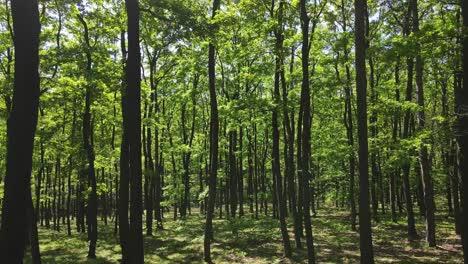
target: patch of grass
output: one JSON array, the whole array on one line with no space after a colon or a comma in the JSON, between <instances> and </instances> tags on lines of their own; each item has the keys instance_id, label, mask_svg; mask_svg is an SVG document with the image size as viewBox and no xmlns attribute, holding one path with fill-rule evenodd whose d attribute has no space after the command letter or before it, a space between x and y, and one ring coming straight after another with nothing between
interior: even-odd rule
<instances>
[{"instance_id":1,"label":"patch of grass","mask_svg":"<svg viewBox=\"0 0 468 264\"><path fill-rule=\"evenodd\" d=\"M294 248L293 258L287 259L282 256L282 246L278 221L270 216L263 216L257 220L248 215L238 219L214 219L214 229L215 239L212 245L212 255L214 263L306 263L306 250ZM427 248L424 238L424 220L417 217L417 229L421 238L411 241L406 238L405 215L400 215L396 223L392 222L389 214L380 217L380 223L373 223L373 231L374 251L377 263L462 263L462 254L460 238L454 234L453 219L437 214L437 248ZM196 212L186 220L177 220L165 219L165 230L155 230L154 236L144 236L146 263L203 263L203 239L204 217ZM88 244L86 234L78 234L74 229L72 236L67 236L65 231L59 232L39 227L39 237L43 263L118 263L121 256L118 236L113 233L113 224L111 220L107 226L100 222L98 242L96 252L98 258L91 260L86 258ZM312 219L317 259L318 263L357 263L359 259L359 234L350 230L348 212L336 210L327 212L322 210ZM291 242L295 246L292 230L292 219L288 220ZM31 263L29 251L24 263ZM305 238L302 245L305 247Z\"/></svg>"}]
</instances>

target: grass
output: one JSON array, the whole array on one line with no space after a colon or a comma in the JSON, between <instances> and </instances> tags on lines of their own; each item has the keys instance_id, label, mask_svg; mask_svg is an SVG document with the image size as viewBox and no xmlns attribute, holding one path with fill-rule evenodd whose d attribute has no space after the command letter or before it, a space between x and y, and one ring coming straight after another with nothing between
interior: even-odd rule
<instances>
[{"instance_id":1,"label":"grass","mask_svg":"<svg viewBox=\"0 0 468 264\"><path fill-rule=\"evenodd\" d=\"M212 255L214 263L306 263L306 249L293 249L294 253L291 259L282 258L282 246L278 221L270 217L262 216L258 221L247 215L240 219L231 220L221 219L214 220L215 240L212 246ZM417 229L421 238L413 241L407 241L406 236L405 216L401 215L397 223L392 222L388 213L380 219L380 223L373 223L374 252L377 263L462 263L462 252L460 238L454 234L453 219L437 214L437 248L428 248L424 240L424 219L417 218ZM165 229L161 231L157 230L153 236L144 236L146 263L203 263L203 238L204 218L196 212L186 220L173 221L165 218ZM59 232L39 227L39 237L43 263L119 263L120 249L118 238L113 232L113 221L106 226L101 222L99 228L99 237L95 260L86 259L87 247L86 234L78 234L75 229L72 236L67 236L65 231ZM319 211L318 216L312 219L317 259L318 263L359 263L359 238L358 233L350 231L348 213L343 211L333 210L329 211ZM294 245L291 222L289 219L291 244ZM31 263L29 253L24 263Z\"/></svg>"}]
</instances>

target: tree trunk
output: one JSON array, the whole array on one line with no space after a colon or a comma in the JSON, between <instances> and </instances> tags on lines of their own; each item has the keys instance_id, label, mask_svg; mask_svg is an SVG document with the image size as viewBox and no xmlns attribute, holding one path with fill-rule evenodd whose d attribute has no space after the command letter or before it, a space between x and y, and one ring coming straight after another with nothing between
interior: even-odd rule
<instances>
[{"instance_id":1,"label":"tree trunk","mask_svg":"<svg viewBox=\"0 0 468 264\"><path fill-rule=\"evenodd\" d=\"M462 195L462 204L465 208L468 204L468 193L465 192L468 190L468 165L465 158L468 157L468 98L468 75L468 34L463 34L462 58L463 70L463 85L457 93L457 94L461 96L459 103L457 106L458 126L457 137L460 153L460 160L461 188L463 190ZM462 239L464 255L464 262L468 264L468 228L462 228ZM465 32L468 27L468 1L464 0L462 3L463 32ZM468 214L465 209L462 215L461 223L468 223Z\"/></svg>"},{"instance_id":2,"label":"tree trunk","mask_svg":"<svg viewBox=\"0 0 468 264\"><path fill-rule=\"evenodd\" d=\"M228 132L229 138L229 158L228 156L229 164L229 183L230 211L230 215L233 219L236 215L237 207L237 182L238 184L237 175L237 165L236 158L235 154L237 150L237 130L233 130Z\"/></svg>"},{"instance_id":3,"label":"tree trunk","mask_svg":"<svg viewBox=\"0 0 468 264\"><path fill-rule=\"evenodd\" d=\"M204 233L204 260L209 263L211 263L211 242L214 238L212 224L216 194L216 187L218 164L218 143L219 131L218 108L215 83L216 79L215 69L216 65L215 56L215 47L212 41L210 41L209 48L208 64L209 78L210 104L210 153L209 176L208 184L209 186L208 201L206 221ZM212 20L215 16L220 6L220 0L213 0L213 7Z\"/></svg>"},{"instance_id":4,"label":"tree trunk","mask_svg":"<svg viewBox=\"0 0 468 264\"><path fill-rule=\"evenodd\" d=\"M302 34L302 85L300 102L302 111L300 112L302 124L301 132L298 137L300 136L302 145L301 148L301 164L300 168L302 176L302 183L299 183L300 187L302 190L302 202L304 221L304 227L306 234L306 240L309 263L315 263L315 253L311 223L310 206L310 181L312 176L310 167L311 153L311 144L310 139L311 135L311 104L309 80L309 24L310 18L308 17L305 0L300 0L300 7L301 24Z\"/></svg>"},{"instance_id":5,"label":"tree trunk","mask_svg":"<svg viewBox=\"0 0 468 264\"><path fill-rule=\"evenodd\" d=\"M432 177L430 173L430 165L427 147L424 139L420 146L419 155L419 160L421 172L424 195L426 226L426 241L430 247L436 247L435 226L435 212L434 193ZM419 51L420 46L418 42L417 46L416 65L415 63L416 71L417 100L420 108L418 115L418 124L420 131L425 129L424 93L423 84L423 62L422 57ZM419 25L418 4L417 0L412 0L413 24L413 30L416 35L419 33Z\"/></svg>"},{"instance_id":6,"label":"tree trunk","mask_svg":"<svg viewBox=\"0 0 468 264\"><path fill-rule=\"evenodd\" d=\"M358 136L359 178L359 222L360 244L360 257L361 263L374 263L371 228L371 224L369 202L369 182L368 159L368 139L367 116L367 98L366 59L366 51L367 45L365 37L365 29L366 13L367 6L365 0L355 0L354 4L355 10L355 33L356 59L355 63L356 71L357 108L358 116L357 120Z\"/></svg>"},{"instance_id":7,"label":"tree trunk","mask_svg":"<svg viewBox=\"0 0 468 264\"><path fill-rule=\"evenodd\" d=\"M276 192L275 194L277 203L276 204L282 237L284 253L285 257L292 257L292 252L287 228L286 217L286 201L284 198L282 187L282 183L280 159L280 138L278 116L280 101L280 74L282 66L283 46L283 38L284 38L282 29L283 25L283 15L284 1L280 0L277 16L278 16L278 25L274 32L276 37L275 60L274 90L273 99L275 105L272 112L272 138L273 142L272 151L272 171L273 173ZM271 15L273 16L273 5Z\"/></svg>"},{"instance_id":8,"label":"tree trunk","mask_svg":"<svg viewBox=\"0 0 468 264\"><path fill-rule=\"evenodd\" d=\"M32 163L34 139L37 124L40 86L38 69L39 61L39 40L40 26L38 10L38 4L36 0L11 1L13 23L15 52L14 87L11 112L7 124L7 147L6 172L2 213L2 223L0 233L0 252L5 263L22 263L28 226L31 220L27 217L27 212L30 202L30 178L32 170Z\"/></svg>"},{"instance_id":9,"label":"tree trunk","mask_svg":"<svg viewBox=\"0 0 468 264\"><path fill-rule=\"evenodd\" d=\"M239 217L242 217L244 214L244 188L243 167L243 130L241 126L239 129L239 150L240 154L238 158L238 171L237 175L238 181L237 187L238 185L238 192L239 212Z\"/></svg>"},{"instance_id":10,"label":"tree trunk","mask_svg":"<svg viewBox=\"0 0 468 264\"><path fill-rule=\"evenodd\" d=\"M407 233L409 238L413 239L417 237L417 234L415 226L414 214L413 207L413 203L411 195L411 189L409 177L411 163L407 159L402 167L403 173L403 188L405 199L406 204L407 222ZM412 57L407 57L407 80L406 95L405 99L407 103L412 101L413 85L413 80L414 62ZM411 114L410 110L406 110L404 117L403 133L402 138L404 139L408 139L410 135L410 124ZM410 13L409 11L406 19L407 21L411 17ZM405 28L405 35L409 35L409 30ZM410 27L407 24L406 27Z\"/></svg>"},{"instance_id":11,"label":"tree trunk","mask_svg":"<svg viewBox=\"0 0 468 264\"><path fill-rule=\"evenodd\" d=\"M122 254L122 263L129 263L129 221L128 217L129 199L129 161L128 130L127 132L128 121L127 90L126 67L126 60L127 54L125 40L125 32L122 31L120 40L121 42L122 64L123 68L121 99L121 103L123 123L123 131L121 144L120 163L119 201L118 210L119 208L119 238Z\"/></svg>"},{"instance_id":12,"label":"tree trunk","mask_svg":"<svg viewBox=\"0 0 468 264\"><path fill-rule=\"evenodd\" d=\"M84 147L88 164L85 170L88 177L88 181L91 186L91 192L88 197L87 208L87 227L89 244L88 255L89 258L96 258L95 254L97 238L97 206L96 179L94 163L95 157L93 142L93 129L91 119L91 109L92 97L91 90L92 88L89 83L90 80L88 79L88 84L86 85L85 98L85 108L83 116L83 123L82 127ZM86 72L86 79L91 77L92 65L91 48L89 40L89 36L88 25L82 16L79 13L77 16L84 28L84 36L86 48L85 53L87 61Z\"/></svg>"},{"instance_id":13,"label":"tree trunk","mask_svg":"<svg viewBox=\"0 0 468 264\"><path fill-rule=\"evenodd\" d=\"M127 21L128 33L128 55L126 69L126 79L127 83L125 100L127 101L126 108L127 114L123 117L127 119L125 130L127 131L128 163L128 175L130 182L130 214L128 258L129 263L135 264L144 263L144 255L142 225L142 215L143 211L142 204L142 175L141 152L141 103L140 74L141 68L139 38L139 5L138 0L125 0L127 12L128 22Z\"/></svg>"}]
</instances>

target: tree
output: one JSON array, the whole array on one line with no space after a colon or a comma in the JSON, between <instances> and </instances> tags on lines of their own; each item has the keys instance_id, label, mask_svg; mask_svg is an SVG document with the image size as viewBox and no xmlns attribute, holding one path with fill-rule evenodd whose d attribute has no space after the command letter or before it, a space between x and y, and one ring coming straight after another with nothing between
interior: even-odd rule
<instances>
[{"instance_id":1,"label":"tree","mask_svg":"<svg viewBox=\"0 0 468 264\"><path fill-rule=\"evenodd\" d=\"M209 190L208 195L208 201L204 234L204 260L209 263L211 263L211 242L214 238L212 223L214 213L214 209L216 193L216 187L218 164L218 142L219 132L218 109L218 105L216 91L215 50L214 39L211 39L209 45L208 65L209 79L210 112L210 136L209 169L209 175L208 186ZM214 19L220 6L220 0L213 0L212 20ZM212 38L214 38L213 34Z\"/></svg>"},{"instance_id":2,"label":"tree","mask_svg":"<svg viewBox=\"0 0 468 264\"><path fill-rule=\"evenodd\" d=\"M300 0L300 11L302 35L302 79L300 109L300 113L299 122L302 122L299 137L301 137L301 158L299 170L299 186L302 190L302 202L304 222L304 227L306 234L306 240L309 263L315 263L315 253L311 223L310 206L310 183L312 176L310 167L311 153L311 145L310 141L311 133L311 103L309 77L309 54L310 50L309 43L309 27L310 19L307 13L306 4L306 0Z\"/></svg>"},{"instance_id":3,"label":"tree","mask_svg":"<svg viewBox=\"0 0 468 264\"><path fill-rule=\"evenodd\" d=\"M413 199L411 195L411 189L410 180L409 176L411 163L409 159L406 159L402 167L403 173L403 186L406 204L407 224L407 233L409 238L412 239L417 237L417 232L416 232L414 215L413 206ZM405 99L408 103L412 101L413 93L414 60L412 56L408 55L406 60L407 62L407 81ZM410 137L410 130L411 112L409 108L405 112L404 119L402 139L406 139ZM410 20L412 16L411 7L413 5L409 5L405 18L404 31L406 37L410 34Z\"/></svg>"},{"instance_id":4,"label":"tree","mask_svg":"<svg viewBox=\"0 0 468 264\"><path fill-rule=\"evenodd\" d=\"M2 223L0 233L0 248L3 261L10 263L22 263L29 222L35 226L32 216L32 206L30 183L31 179L34 138L38 117L40 88L38 68L39 64L39 41L40 27L38 5L36 0L17 0L12 2L12 13L15 51L14 86L11 111L7 125L7 153L5 187L5 192L2 210Z\"/></svg>"},{"instance_id":5,"label":"tree","mask_svg":"<svg viewBox=\"0 0 468 264\"><path fill-rule=\"evenodd\" d=\"M278 115L280 103L280 76L282 64L283 44L283 15L284 1L280 1L277 13L278 24L275 31L276 40L275 55L275 66L273 101L274 101L275 105L272 112L272 138L273 142L272 149L272 169L276 185L276 197L278 205L277 207L280 224L280 228L283 242L284 254L287 258L292 256L291 248L285 215L286 213L286 201L283 195L282 181L280 163L280 137L278 125ZM273 14L273 10L274 4L272 7L272 16Z\"/></svg>"},{"instance_id":6,"label":"tree","mask_svg":"<svg viewBox=\"0 0 468 264\"><path fill-rule=\"evenodd\" d=\"M121 100L122 116L123 127L124 129L122 134L120 158L120 169L119 194L118 205L119 237L122 253L122 262L125 263L128 261L129 249L129 235L130 235L128 214L129 202L129 157L128 134L128 128L127 130L129 120L127 107L127 83L126 70L127 52L125 38L125 32L121 31L121 48L123 72L122 85L121 90L122 96Z\"/></svg>"},{"instance_id":7,"label":"tree","mask_svg":"<svg viewBox=\"0 0 468 264\"><path fill-rule=\"evenodd\" d=\"M461 96L459 105L457 105L458 126L457 136L460 153L460 170L462 182L462 190L465 192L461 203L466 206L468 203L468 196L465 191L468 190L468 166L466 162L466 157L468 157L468 116L467 112L468 108L468 82L465 80L468 80L468 36L465 32L462 39L462 56L463 78L463 86L461 87L461 91L456 91L457 94ZM462 240L464 255L464 263L468 263L468 228L462 228ZM463 33L468 27L468 1L462 1L462 5ZM465 209L462 213L462 223L466 223L468 220L468 214Z\"/></svg>"},{"instance_id":8,"label":"tree","mask_svg":"<svg viewBox=\"0 0 468 264\"><path fill-rule=\"evenodd\" d=\"M127 137L125 139L127 144L126 149L128 157L128 176L130 184L130 212L128 252L128 263L144 263L144 254L142 230L142 175L141 152L141 109L140 66L139 25L139 0L125 0L127 12L128 22L127 21L128 35L128 55L126 67L126 80L127 84L125 98L126 102L124 111L126 112L126 120L124 128Z\"/></svg>"},{"instance_id":9,"label":"tree","mask_svg":"<svg viewBox=\"0 0 468 264\"><path fill-rule=\"evenodd\" d=\"M425 214L426 220L426 240L429 246L434 247L436 246L435 228L434 210L435 212L434 194L432 178L430 174L430 167L427 147L424 141L423 141L420 147L419 154L419 158L422 180L424 191L424 201L426 210ZM417 98L420 109L418 113L418 124L420 130L424 130L426 121L425 112L425 106L423 82L423 60L419 50L419 45L417 45L416 64L415 62L416 74ZM418 0L412 0L413 24L413 29L415 34L419 34L419 23Z\"/></svg>"},{"instance_id":10,"label":"tree","mask_svg":"<svg viewBox=\"0 0 468 264\"><path fill-rule=\"evenodd\" d=\"M82 129L84 150L86 153L88 164L85 170L87 173L89 183L91 186L91 192L88 199L87 208L87 229L89 242L88 258L96 258L96 245L98 233L97 228L97 212L98 208L97 193L97 188L95 170L95 153L93 143L93 129L91 120L92 86L93 80L91 79L92 73L92 62L91 47L89 39L89 31L88 26L82 15L78 14L77 16L84 28L85 51L86 57L86 70L85 74L87 82L85 90L85 108L83 116L83 120Z\"/></svg>"},{"instance_id":11,"label":"tree","mask_svg":"<svg viewBox=\"0 0 468 264\"><path fill-rule=\"evenodd\" d=\"M368 146L367 111L367 93L366 64L366 45L365 32L366 10L367 8L365 0L355 0L354 4L355 10L355 38L356 60L355 59L356 75L357 105L358 119L357 117L358 137L359 177L359 223L360 243L361 263L374 263L372 240L371 225L369 202L369 195Z\"/></svg>"}]
</instances>

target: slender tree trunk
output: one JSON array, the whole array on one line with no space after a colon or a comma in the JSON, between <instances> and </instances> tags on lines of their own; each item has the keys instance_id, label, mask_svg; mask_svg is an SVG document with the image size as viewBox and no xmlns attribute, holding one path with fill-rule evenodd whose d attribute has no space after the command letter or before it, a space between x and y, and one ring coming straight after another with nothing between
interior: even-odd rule
<instances>
[{"instance_id":1,"label":"slender tree trunk","mask_svg":"<svg viewBox=\"0 0 468 264\"><path fill-rule=\"evenodd\" d=\"M239 212L239 217L245 216L244 215L244 187L243 166L243 130L241 126L239 129L239 148L238 167L238 171L237 175L238 181L237 187L238 185L238 192Z\"/></svg>"},{"instance_id":2,"label":"slender tree trunk","mask_svg":"<svg viewBox=\"0 0 468 264\"><path fill-rule=\"evenodd\" d=\"M304 227L306 234L306 238L308 257L308 263L315 263L315 253L311 223L310 206L310 187L309 187L312 174L310 169L311 151L311 144L310 140L311 134L311 101L309 81L309 24L310 18L308 17L305 0L301 0L300 3L301 27L302 31L302 77L301 102L301 107L302 111L300 112L302 124L301 134L300 134L302 146L301 147L301 166L303 182L299 184L303 194L302 203L304 218Z\"/></svg>"},{"instance_id":3,"label":"slender tree trunk","mask_svg":"<svg viewBox=\"0 0 468 264\"><path fill-rule=\"evenodd\" d=\"M148 236L152 236L153 230L153 201L154 173L155 169L152 154L152 132L150 126L145 126L147 127L142 129L146 132L146 142L144 139L145 145L144 143L145 149L145 169L146 167L145 174L145 194L146 224L146 233ZM152 118L153 106L151 102L147 114L147 118Z\"/></svg>"},{"instance_id":4,"label":"slender tree trunk","mask_svg":"<svg viewBox=\"0 0 468 264\"><path fill-rule=\"evenodd\" d=\"M468 35L463 33L462 44L463 44L462 49L463 80L463 86L460 87L460 91L456 93L461 96L459 103L457 106L458 126L457 137L460 153L460 168L462 196L462 205L465 209L468 204L468 193L465 191L468 190L468 165L466 160L468 156L468 115L467 111L468 107L468 80L468 55ZM468 263L468 228L462 228L462 233L461 231L464 256L464 263ZM462 3L463 32L465 32L468 27L468 1L464 0ZM464 210L463 210L461 223L468 223L468 213Z\"/></svg>"},{"instance_id":5,"label":"slender tree trunk","mask_svg":"<svg viewBox=\"0 0 468 264\"><path fill-rule=\"evenodd\" d=\"M211 242L214 237L212 224L216 194L216 187L218 164L218 146L219 130L218 107L215 83L216 79L215 66L216 68L215 53L215 47L212 41L209 45L208 65L209 77L210 105L211 114L210 115L210 154L209 175L209 179L208 183L209 187L207 213L204 234L204 260L209 263L211 263ZM212 20L215 16L220 6L220 0L213 0L213 7Z\"/></svg>"},{"instance_id":6,"label":"slender tree trunk","mask_svg":"<svg viewBox=\"0 0 468 264\"><path fill-rule=\"evenodd\" d=\"M230 211L230 215L233 219L236 215L237 207L237 182L238 184L237 175L237 169L236 158L235 154L237 150L237 130L233 130L228 132L229 138L229 179Z\"/></svg>"},{"instance_id":7,"label":"slender tree trunk","mask_svg":"<svg viewBox=\"0 0 468 264\"><path fill-rule=\"evenodd\" d=\"M35 206L36 221L40 219L39 218L43 219L43 209L41 213L41 205L43 208L43 202L41 202L41 194L42 182L44 177L45 163L44 159L45 153L44 145L41 139L40 144L40 157L41 163L36 180L37 181L36 188L35 193L36 191L36 208ZM41 227L42 225L42 220L41 222Z\"/></svg>"},{"instance_id":8,"label":"slender tree trunk","mask_svg":"<svg viewBox=\"0 0 468 264\"><path fill-rule=\"evenodd\" d=\"M296 189L294 179L295 170L294 165L294 132L293 128L294 124L294 120L289 120L293 118L294 114L293 112L289 113L288 108L288 94L286 81L284 67L284 56L281 56L281 61L280 73L282 89L282 95L283 103L282 101L284 124L284 129L285 145L284 149L285 163L285 184L287 181L287 188L284 189L286 194L286 189L289 197L290 204L289 208L292 213L293 219L294 232L295 242L297 248L302 248L300 224L301 220L299 217L297 209ZM294 57L294 51L291 56L292 61ZM293 70L291 67L291 73Z\"/></svg>"},{"instance_id":9,"label":"slender tree trunk","mask_svg":"<svg viewBox=\"0 0 468 264\"><path fill-rule=\"evenodd\" d=\"M155 139L154 148L155 148L154 155L153 173L154 177L153 183L154 199L154 216L156 220L157 229L162 230L163 226L161 206L162 196L161 182L162 166L159 160L160 154L159 133L159 129L157 125L154 128L154 141ZM159 112L158 91L158 86L154 79L155 66L156 60L153 58L150 65L150 82L152 93L152 101L156 116ZM149 141L148 144L152 144Z\"/></svg>"},{"instance_id":10,"label":"slender tree trunk","mask_svg":"<svg viewBox=\"0 0 468 264\"><path fill-rule=\"evenodd\" d=\"M424 195L426 226L426 241L430 247L436 247L435 226L435 211L434 194L432 177L430 173L430 164L428 152L426 144L422 141L419 152L419 159ZM425 129L424 91L423 86L423 62L422 57L419 51L419 44L417 44L417 51L415 69L416 67L416 76L417 98L418 104L420 107L418 114L418 124L420 131ZM412 0L413 24L413 30L415 34L419 34L419 25L418 4L418 0Z\"/></svg>"},{"instance_id":11,"label":"slender tree trunk","mask_svg":"<svg viewBox=\"0 0 468 264\"><path fill-rule=\"evenodd\" d=\"M374 258L372 242L371 224L369 202L369 181L368 158L367 109L367 101L366 56L366 45L365 32L366 10L367 8L365 0L355 0L354 4L355 10L355 33L356 59L355 63L356 71L357 108L358 116L357 120L358 136L359 175L359 222L360 244L360 257L361 263L374 263Z\"/></svg>"},{"instance_id":12,"label":"slender tree trunk","mask_svg":"<svg viewBox=\"0 0 468 264\"><path fill-rule=\"evenodd\" d=\"M272 171L274 176L276 193L275 193L277 204L276 208L278 213L278 217L280 222L280 227L282 238L284 253L285 257L292 257L292 252L287 228L286 217L286 201L283 193L280 160L280 137L278 117L280 102L280 74L282 66L283 46L283 15L284 1L280 0L279 5L278 14L277 12L278 25L275 31L276 38L275 59L274 91L273 98L275 105L272 112L272 138L273 142L272 151ZM271 15L273 16L273 5Z\"/></svg>"},{"instance_id":13,"label":"slender tree trunk","mask_svg":"<svg viewBox=\"0 0 468 264\"><path fill-rule=\"evenodd\" d=\"M405 199L406 204L407 224L407 233L409 238L412 239L417 238L417 234L415 226L414 214L413 207L413 202L411 194L411 189L409 177L411 164L410 160L406 160L402 167L403 173L403 188ZM412 101L413 87L413 81L414 61L412 57L407 57L407 78L406 95L405 99L407 103ZM410 136L410 124L411 114L410 110L406 110L404 117L404 121L402 138L407 140ZM409 13L406 19L408 21L411 16L411 12L407 12ZM409 35L409 29L405 29L405 35ZM399 204L399 208L401 208L400 203ZM410 27L407 24L406 27Z\"/></svg>"},{"instance_id":14,"label":"slender tree trunk","mask_svg":"<svg viewBox=\"0 0 468 264\"><path fill-rule=\"evenodd\" d=\"M87 160L88 163L86 169L89 184L91 185L91 192L88 197L87 208L87 225L89 245L88 254L88 258L96 258L95 254L97 238L97 196L96 189L97 189L94 163L95 157L93 142L93 129L91 119L92 87L87 83L85 94L85 108L83 116L83 126L82 124L84 148ZM78 18L83 26L84 30L84 36L86 48L85 53L87 61L86 72L86 78L90 78L92 69L91 44L90 46L88 25L82 16L78 14Z\"/></svg>"},{"instance_id":15,"label":"slender tree trunk","mask_svg":"<svg viewBox=\"0 0 468 264\"><path fill-rule=\"evenodd\" d=\"M124 72L122 80L121 103L123 122L123 130L121 146L120 161L120 171L119 194L119 204L118 209L119 213L118 217L119 223L119 237L122 254L122 263L129 263L129 221L128 217L129 201L129 157L128 134L126 127L128 126L128 120L127 91L127 82L125 73L127 68L126 63L126 58L127 54L125 40L125 32L121 32L121 44L122 60L123 72Z\"/></svg>"},{"instance_id":16,"label":"slender tree trunk","mask_svg":"<svg viewBox=\"0 0 468 264\"><path fill-rule=\"evenodd\" d=\"M254 187L255 207L255 219L258 219L259 207L258 195L259 187L259 163L258 154L257 149L258 151L258 145L256 124L254 122L253 126L254 140L254 149L253 153L254 157Z\"/></svg>"},{"instance_id":17,"label":"slender tree trunk","mask_svg":"<svg viewBox=\"0 0 468 264\"><path fill-rule=\"evenodd\" d=\"M397 179L400 172L397 167L394 171L390 172L390 197L391 213L392 221L395 222L397 221L396 212L396 207L397 189L398 191L397 183ZM400 108L397 108L394 115L393 120L392 139L395 144L397 141L398 134L399 128ZM399 60L398 60L395 67L395 101L399 103L400 101L400 95L399 84L400 86Z\"/></svg>"},{"instance_id":18,"label":"slender tree trunk","mask_svg":"<svg viewBox=\"0 0 468 264\"><path fill-rule=\"evenodd\" d=\"M56 159L55 167L55 171L53 183L52 188L52 193L53 191L52 198L52 211L53 225L53 229L56 230L57 230L57 217L58 219L57 212L57 190L56 186L57 184L57 180L60 175L60 171L59 158Z\"/></svg>"},{"instance_id":19,"label":"slender tree trunk","mask_svg":"<svg viewBox=\"0 0 468 264\"><path fill-rule=\"evenodd\" d=\"M372 213L372 217L376 223L379 221L378 216L378 204L377 191L376 191L379 174L377 163L377 154L374 150L370 153L371 165L371 170L372 174L371 179L371 191ZM374 69L373 58L368 58L369 63L370 73L369 75L370 79L370 84L371 104L375 105L377 101L377 96L375 90ZM376 110L372 110L370 115L370 124L371 138L377 139L377 115L375 111ZM367 38L369 33L369 29L367 29ZM369 25L369 22L367 21L366 25ZM368 14L366 16L368 19Z\"/></svg>"}]
</instances>

